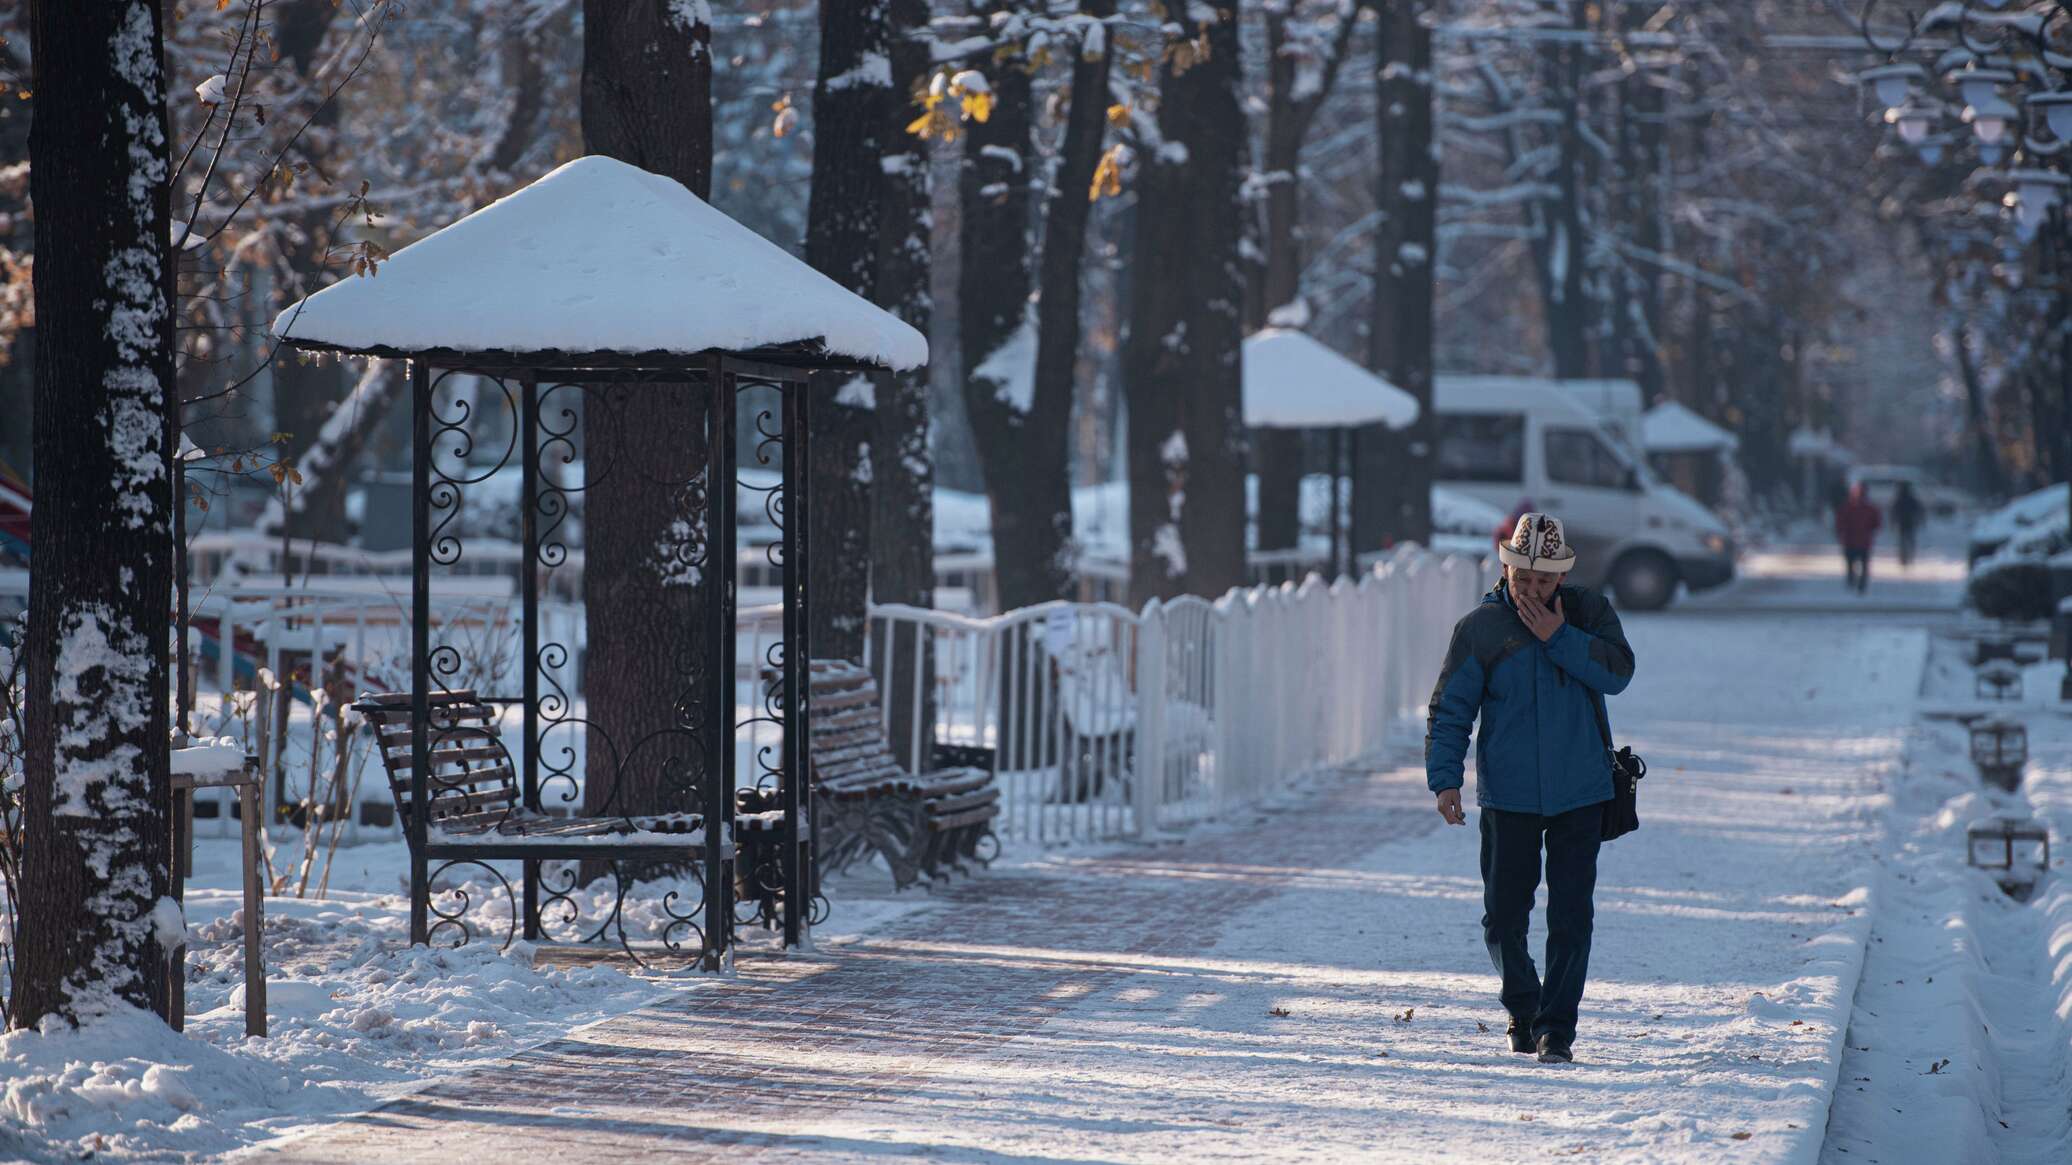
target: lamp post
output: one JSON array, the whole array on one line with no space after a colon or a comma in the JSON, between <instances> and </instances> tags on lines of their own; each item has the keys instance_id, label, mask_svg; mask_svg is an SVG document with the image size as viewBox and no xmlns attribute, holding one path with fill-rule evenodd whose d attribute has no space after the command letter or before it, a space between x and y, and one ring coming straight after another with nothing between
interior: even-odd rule
<instances>
[{"instance_id":1,"label":"lamp post","mask_svg":"<svg viewBox=\"0 0 2072 1165\"><path fill-rule=\"evenodd\" d=\"M2072 229L2068 229L2066 201L2072 175L2072 0L1965 0L1936 6L1921 18L1908 13L1906 31L1892 42L1882 41L1871 25L1881 0L1864 0L1858 17L1862 37L1885 61L1859 72L1856 77L1900 142L1931 166L1941 162L1946 146L1969 141L1978 159L2005 188L1999 202L2013 212L2015 232L2022 243L2036 245L2036 267L2051 298L2050 327L2058 333L2059 395L2066 416L2072 416ZM1952 135L1938 132L1953 109L1961 129Z\"/></svg>"},{"instance_id":2,"label":"lamp post","mask_svg":"<svg viewBox=\"0 0 2072 1165\"><path fill-rule=\"evenodd\" d=\"M2025 726L2017 721L1989 716L1970 725L1970 753L1982 779L2008 791L2013 791L2019 783L2022 770L2028 758L2028 740Z\"/></svg>"}]
</instances>

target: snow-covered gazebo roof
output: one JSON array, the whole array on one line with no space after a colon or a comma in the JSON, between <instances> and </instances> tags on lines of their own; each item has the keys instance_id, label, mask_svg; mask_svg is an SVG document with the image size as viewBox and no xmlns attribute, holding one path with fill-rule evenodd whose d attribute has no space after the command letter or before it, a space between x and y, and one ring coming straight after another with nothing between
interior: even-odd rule
<instances>
[{"instance_id":1,"label":"snow-covered gazebo roof","mask_svg":"<svg viewBox=\"0 0 2072 1165\"><path fill-rule=\"evenodd\" d=\"M1853 463L1853 455L1834 441L1830 433L1825 430L1815 431L1806 427L1800 427L1791 433L1788 440L1788 451L1792 456L1821 459L1840 464Z\"/></svg>"},{"instance_id":2,"label":"snow-covered gazebo roof","mask_svg":"<svg viewBox=\"0 0 2072 1165\"><path fill-rule=\"evenodd\" d=\"M920 333L714 208L676 181L604 156L589 156L570 162L511 194L397 251L374 274L344 279L285 309L274 322L273 334L298 347L394 356L436 353L501 353L553 365L566 355L680 357L711 351L780 358L787 364L915 368L927 362L927 343Z\"/></svg>"},{"instance_id":3,"label":"snow-covered gazebo roof","mask_svg":"<svg viewBox=\"0 0 2072 1165\"><path fill-rule=\"evenodd\" d=\"M1647 453L1731 452L1739 447L1739 437L1675 401L1664 401L1648 411L1642 418L1642 444Z\"/></svg>"},{"instance_id":4,"label":"snow-covered gazebo roof","mask_svg":"<svg viewBox=\"0 0 2072 1165\"><path fill-rule=\"evenodd\" d=\"M1302 332L1269 327L1248 337L1243 344L1244 418L1246 426L1260 428L1338 428L1383 423L1399 430L1417 421L1419 407L1417 399Z\"/></svg>"}]
</instances>

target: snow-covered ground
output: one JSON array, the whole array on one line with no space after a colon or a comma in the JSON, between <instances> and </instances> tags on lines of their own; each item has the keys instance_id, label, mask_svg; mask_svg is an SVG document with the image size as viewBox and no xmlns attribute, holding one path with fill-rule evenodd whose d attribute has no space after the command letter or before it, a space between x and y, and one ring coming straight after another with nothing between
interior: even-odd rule
<instances>
[{"instance_id":1,"label":"snow-covered ground","mask_svg":"<svg viewBox=\"0 0 2072 1165\"><path fill-rule=\"evenodd\" d=\"M971 960L1101 967L1098 989L1048 996L1040 1023L996 1045L982 1041L951 1065L858 1039L815 1064L827 1071L917 1081L863 1107L817 1106L808 1128L778 1127L793 1150L823 1159L1069 1160L1458 1160L1572 1154L1591 1161L1814 1161L1820 1154L1837 1076L1854 1088L1840 1050L1876 909L1897 901L1946 919L1948 903L1909 901L1893 881L1885 831L1920 805L1924 750L1912 727L1929 637L1918 617L1860 608L1847 617L1764 606L1684 610L1626 619L1640 660L1639 682L1611 705L1618 734L1650 760L1639 833L1608 846L1602 863L1591 983L1573 1067L1544 1067L1505 1051L1494 979L1480 941L1474 831L1441 827L1410 747L1371 770L1314 776L1297 804L1321 805L1337 840L1324 852L1302 842L1310 817L1283 808L1224 821L1169 849L1108 848L1021 855L973 888L1020 902L1033 893L1093 892L1120 867L1171 886L1158 925L1176 928L1152 955L1131 944L1149 921L1118 912L1080 929L1028 928L997 944L916 963L918 973L952 974ZM729 991L726 981L469 951L407 950L397 844L343 850L325 902L269 901L274 1036L241 1039L229 842L209 841L188 903L195 936L188 1039L136 1018L75 1033L20 1033L0 1039L0 1153L36 1158L208 1156L341 1115L587 1023L586 1039L609 1045L620 1013L669 994L695 1015L699 991ZM851 948L878 960L955 945L929 897L889 894L880 875L862 874L821 937L831 959ZM2027 996L1988 983L1976 996L2002 1011L2035 999L2040 1021L2072 979L2043 960L2020 969ZM753 1109L696 1112L698 1127L752 1138L772 1133ZM2072 775L2060 750L2054 782L2031 779L2039 805L2072 819ZM2072 933L2072 895L2039 894L2035 928ZM1221 907L1187 912L1190 896L1222 888ZM1923 1087L1956 1088L1948 1065ZM324 1141L297 1150L321 1160Z\"/></svg>"},{"instance_id":2,"label":"snow-covered ground","mask_svg":"<svg viewBox=\"0 0 2072 1165\"><path fill-rule=\"evenodd\" d=\"M247 1040L243 1028L242 928L235 840L203 838L185 903L190 929L187 1034L175 1034L154 1018L134 1011L76 1031L20 1032L0 1036L0 1160L163 1159L210 1155L372 1107L438 1076L560 1035L669 995L709 988L714 980L670 959L642 969L622 959L599 963L539 954L520 942L500 953L496 939L447 950L408 947L407 852L399 840L340 849L324 899L269 896L264 912L270 1036ZM829 882L835 913L816 937L835 943L926 905L921 894L893 895L888 874L863 869ZM501 889L476 881L463 888L500 901ZM651 892L634 909L636 925L655 910ZM767 948L771 937L749 930L743 948ZM276 848L277 870L299 856L292 846Z\"/></svg>"},{"instance_id":3,"label":"snow-covered ground","mask_svg":"<svg viewBox=\"0 0 2072 1165\"><path fill-rule=\"evenodd\" d=\"M1643 681L1614 703L1616 724L1653 767L1642 791L1643 830L1608 847L1602 864L1592 979L1573 1067L1545 1068L1505 1050L1495 980L1481 945L1475 831L1440 827L1416 763L1339 779L1360 784L1329 807L1372 819L1374 842L1321 869L1286 872L1263 840L1256 866L1288 884L1216 925L1221 937L1198 957L1132 961L1140 969L1045 1026L1054 1057L1002 1056L936 1081L890 1127L884 1112L830 1113L811 1131L830 1146L921 1145L941 1160L1490 1160L1574 1153L1592 1161L1812 1160L1818 1149L1865 936L1884 786L1894 773L1926 638L1917 630L1785 618L1758 627L1673 616L1629 620ZM1176 864L1171 876L1211 880L1243 873ZM1002 1108L1000 1121L974 1124L967 1114L984 1102ZM855 1148L826 1152L831 1161L867 1156Z\"/></svg>"},{"instance_id":4,"label":"snow-covered ground","mask_svg":"<svg viewBox=\"0 0 2072 1165\"><path fill-rule=\"evenodd\" d=\"M1967 728L1945 716L1923 716L1918 725L1904 781L1896 783L1890 843L1880 873L1881 906L1853 1016L1824 1161L1832 1165L1869 1161L1900 1165L1995 1161L2019 1165L2056 1165L2072 1158L2072 960L2066 957L2072 930L2072 888L2059 873L2072 818L2072 723L2057 701L2061 664L2049 661L2026 669L2023 697L2007 710L2028 727L2031 761L2020 789L2010 793L1983 784L1969 760ZM1966 830L1972 822L1999 814L2037 818L2048 827L2055 847L2050 871L2026 902L2006 895L1988 873L1966 866ZM1959 640L1936 640L1921 693L1924 710L1974 704L1973 673Z\"/></svg>"}]
</instances>

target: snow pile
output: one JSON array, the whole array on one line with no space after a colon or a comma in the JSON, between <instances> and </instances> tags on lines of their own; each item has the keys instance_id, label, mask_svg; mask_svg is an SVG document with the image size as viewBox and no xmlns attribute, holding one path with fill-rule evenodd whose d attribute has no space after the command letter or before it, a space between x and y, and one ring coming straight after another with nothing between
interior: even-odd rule
<instances>
[{"instance_id":1,"label":"snow pile","mask_svg":"<svg viewBox=\"0 0 2072 1165\"><path fill-rule=\"evenodd\" d=\"M670 987L614 967L536 967L525 943L499 953L495 939L454 950L407 947L407 905L399 895L354 888L322 901L269 898L263 947L268 976L269 1037L244 1037L243 920L235 887L237 841L203 840L188 897L188 1031L176 1034L151 1015L123 1007L76 1030L60 1022L0 1037L0 1159L147 1158L222 1153L293 1128L367 1109L433 1075L564 1033L568 1028L636 1008ZM401 844L366 846L340 856L339 880L361 887L396 886L405 867ZM501 889L479 882L461 886L492 911L500 910ZM641 914L628 927L643 931L652 920ZM694 989L698 980L685 977L674 989ZM585 916L596 916L598 903L584 901Z\"/></svg>"},{"instance_id":2,"label":"snow pile","mask_svg":"<svg viewBox=\"0 0 2072 1165\"><path fill-rule=\"evenodd\" d=\"M567 163L530 185L398 251L373 276L347 278L285 309L272 325L276 337L355 350L415 351L430 349L690 354L712 349L744 351L818 341L831 354L902 370L922 366L929 355L919 332L844 288L716 209L675 181L609 158L590 156Z\"/></svg>"},{"instance_id":3,"label":"snow pile","mask_svg":"<svg viewBox=\"0 0 2072 1165\"><path fill-rule=\"evenodd\" d=\"M0 1099L0 1151L12 1159L100 1158L222 1151L243 1142L236 1129L243 1121L306 1108L305 1085L295 1082L278 1065L175 1033L155 1017L126 1007L76 1030L57 1020L47 1021L43 1028L0 1035L0 1075L6 1079Z\"/></svg>"}]
</instances>

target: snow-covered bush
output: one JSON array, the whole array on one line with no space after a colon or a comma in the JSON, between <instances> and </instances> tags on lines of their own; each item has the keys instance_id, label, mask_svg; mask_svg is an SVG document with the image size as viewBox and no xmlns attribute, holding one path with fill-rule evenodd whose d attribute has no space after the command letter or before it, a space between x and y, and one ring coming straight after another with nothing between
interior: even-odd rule
<instances>
[{"instance_id":1,"label":"snow-covered bush","mask_svg":"<svg viewBox=\"0 0 2072 1165\"><path fill-rule=\"evenodd\" d=\"M2048 560L2072 548L2072 514L2067 487L2061 484L2019 498L1977 522L1971 536L1973 563L1968 593L1971 605L1988 618L2029 621L2049 619L2056 610Z\"/></svg>"},{"instance_id":2,"label":"snow-covered bush","mask_svg":"<svg viewBox=\"0 0 2072 1165\"><path fill-rule=\"evenodd\" d=\"M1974 560L1993 555L2017 542L2041 533L2063 532L2072 520L2072 487L2059 483L2020 497L1980 519L1973 527L1970 537L1971 556Z\"/></svg>"},{"instance_id":3,"label":"snow-covered bush","mask_svg":"<svg viewBox=\"0 0 2072 1165\"><path fill-rule=\"evenodd\" d=\"M2029 557L1997 557L1982 562L1971 578L1968 593L1970 603L1980 614L1993 619L2016 621L2048 620L2053 612L2050 573L2045 559Z\"/></svg>"}]
</instances>

